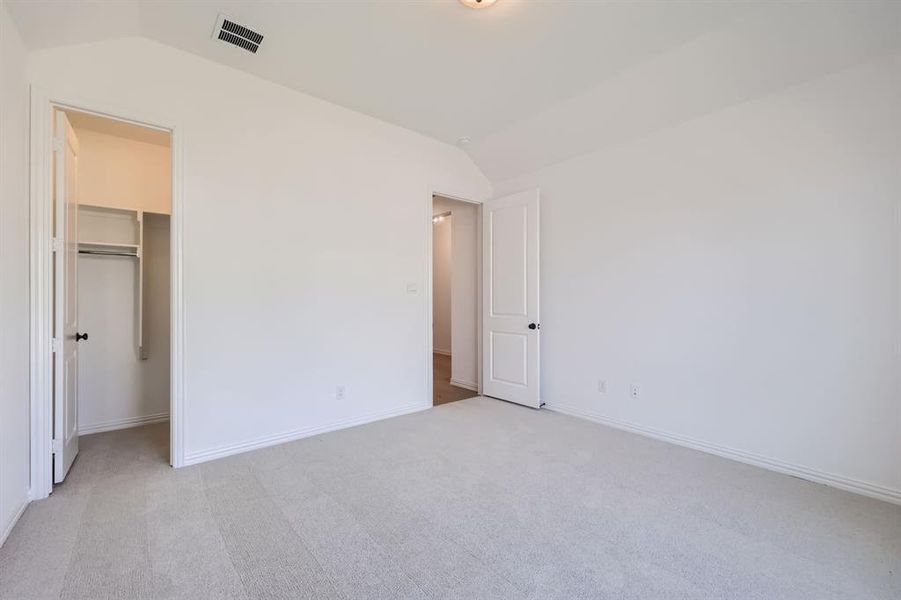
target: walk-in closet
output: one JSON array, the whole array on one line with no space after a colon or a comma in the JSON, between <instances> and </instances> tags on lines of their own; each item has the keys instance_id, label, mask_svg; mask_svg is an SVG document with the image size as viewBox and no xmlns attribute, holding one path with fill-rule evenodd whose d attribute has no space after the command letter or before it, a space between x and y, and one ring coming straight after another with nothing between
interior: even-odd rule
<instances>
[{"instance_id":1,"label":"walk-in closet","mask_svg":"<svg viewBox=\"0 0 901 600\"><path fill-rule=\"evenodd\" d=\"M77 183L77 313L78 332L77 377L77 418L79 435L168 422L170 398L170 223L171 201L171 148L170 133L93 115L66 110L66 116L77 142L75 179Z\"/></svg>"}]
</instances>

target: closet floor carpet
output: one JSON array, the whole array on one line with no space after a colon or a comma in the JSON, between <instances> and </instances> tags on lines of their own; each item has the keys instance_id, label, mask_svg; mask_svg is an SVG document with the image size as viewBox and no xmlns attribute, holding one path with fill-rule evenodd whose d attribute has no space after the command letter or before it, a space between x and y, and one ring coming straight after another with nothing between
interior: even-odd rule
<instances>
[{"instance_id":1,"label":"closet floor carpet","mask_svg":"<svg viewBox=\"0 0 901 600\"><path fill-rule=\"evenodd\" d=\"M901 597L901 508L544 410L538 411L476 397L416 413L178 470L166 466L167 425L158 425L82 437L80 454L67 480L49 499L31 504L0 552L0 596L11 599L42 598L466 598L623 598L896 599Z\"/></svg>"}]
</instances>

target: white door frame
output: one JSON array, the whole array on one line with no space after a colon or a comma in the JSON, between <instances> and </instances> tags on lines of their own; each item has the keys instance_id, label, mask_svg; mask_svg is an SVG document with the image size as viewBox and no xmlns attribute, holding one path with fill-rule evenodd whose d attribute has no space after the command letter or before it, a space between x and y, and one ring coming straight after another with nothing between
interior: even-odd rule
<instances>
[{"instance_id":1,"label":"white door frame","mask_svg":"<svg viewBox=\"0 0 901 600\"><path fill-rule=\"evenodd\" d=\"M433 336L433 227L432 221L434 196L440 196L447 199L477 205L478 209L476 224L477 251L478 255L477 268L477 287L476 291L478 300L477 319L477 394L481 396L482 390L482 242L482 209L483 201L473 200L457 195L446 193L437 188L429 188L427 200L427 219L428 235L427 320L426 361L428 393L428 406L432 406L434 401Z\"/></svg>"},{"instance_id":2,"label":"white door frame","mask_svg":"<svg viewBox=\"0 0 901 600\"><path fill-rule=\"evenodd\" d=\"M51 341L53 312L52 224L53 109L58 108L70 109L143 126L169 131L171 135L172 185L171 196L170 301L171 305L170 322L171 343L170 364L170 464L177 468L184 464L183 414L184 402L184 356L183 231L182 160L183 130L174 119L125 108L60 92L53 92L31 85L30 126L30 332L31 347L30 400L31 458L30 496L32 500L46 498L52 491L53 374Z\"/></svg>"}]
</instances>

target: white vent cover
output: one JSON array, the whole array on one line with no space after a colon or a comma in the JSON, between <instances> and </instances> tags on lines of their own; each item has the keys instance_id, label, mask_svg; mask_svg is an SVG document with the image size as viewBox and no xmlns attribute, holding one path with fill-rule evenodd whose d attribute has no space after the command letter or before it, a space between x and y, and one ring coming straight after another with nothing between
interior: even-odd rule
<instances>
[{"instance_id":1,"label":"white vent cover","mask_svg":"<svg viewBox=\"0 0 901 600\"><path fill-rule=\"evenodd\" d=\"M220 14L217 19L212 37L225 43L233 45L252 53L256 53L264 37L263 35L245 26L239 24L225 16Z\"/></svg>"}]
</instances>

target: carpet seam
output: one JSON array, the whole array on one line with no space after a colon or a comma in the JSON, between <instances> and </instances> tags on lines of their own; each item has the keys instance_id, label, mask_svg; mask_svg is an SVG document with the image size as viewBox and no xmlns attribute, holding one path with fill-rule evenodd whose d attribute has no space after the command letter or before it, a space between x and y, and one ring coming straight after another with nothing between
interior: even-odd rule
<instances>
[{"instance_id":1,"label":"carpet seam","mask_svg":"<svg viewBox=\"0 0 901 600\"><path fill-rule=\"evenodd\" d=\"M75 550L78 546L85 526L85 517L93 497L96 492L97 485L102 477L102 473L95 481L91 483L87 495L87 500L83 509L79 517L79 522L77 530L72 546L69 551L66 567L60 584L60 588L56 596L58 600L62 600L67 587L67 582L70 582L69 574L72 569L76 554ZM103 468L100 473L105 472L110 462L109 455L102 454ZM77 454L70 468L75 467L78 460ZM54 483L51 492L51 496L58 484Z\"/></svg>"},{"instance_id":2,"label":"carpet seam","mask_svg":"<svg viewBox=\"0 0 901 600\"><path fill-rule=\"evenodd\" d=\"M224 553L232 567L243 590L245 598L249 599L253 597L250 592L238 566L233 558L232 553L229 551L223 535L222 528L217 518L209 497L209 489L205 474L201 468L200 473L201 484L203 488L203 494L205 503L214 524L215 524L219 540Z\"/></svg>"},{"instance_id":3,"label":"carpet seam","mask_svg":"<svg viewBox=\"0 0 901 600\"><path fill-rule=\"evenodd\" d=\"M452 538L445 534L442 528L435 526L433 520L425 516L420 517L434 527L432 531L436 531L441 538L460 549L489 571L505 581L515 589L521 589L505 575L499 572L492 566L488 564L481 558L475 555L472 550L465 545L459 540ZM414 512L410 504L392 495L391 497L401 506L409 511ZM433 456L444 457L433 451ZM383 547L376 541L377 545L381 548ZM408 575L400 566L401 571ZM340 504L342 502L335 500ZM355 463L360 467L359 463ZM312 480L315 486L315 481Z\"/></svg>"},{"instance_id":4,"label":"carpet seam","mask_svg":"<svg viewBox=\"0 0 901 600\"><path fill-rule=\"evenodd\" d=\"M347 505L330 493L321 488L312 477L307 476L306 478L318 492L332 500L336 505L340 506L352 514L357 521L363 528L367 537L378 549L382 556L388 559L390 555L382 544L372 536L368 530L357 518L351 507ZM397 561L391 561L408 580L427 597L432 598L436 597L429 593L423 588L419 584ZM271 492L265 484L260 482L261 486L265 488L266 492L278 507L278 503L271 497ZM313 552L308 548L308 550L319 563ZM293 521L292 528L294 528Z\"/></svg>"},{"instance_id":5,"label":"carpet seam","mask_svg":"<svg viewBox=\"0 0 901 600\"><path fill-rule=\"evenodd\" d=\"M336 595L347 600L351 600L336 586L335 582L316 555L309 546L301 533L297 531L287 513L286 515L277 501L273 498L270 491L259 478L253 464L249 464L250 472L254 479L275 508L291 525L292 529L300 542L315 562L317 566L327 579L332 589Z\"/></svg>"}]
</instances>

